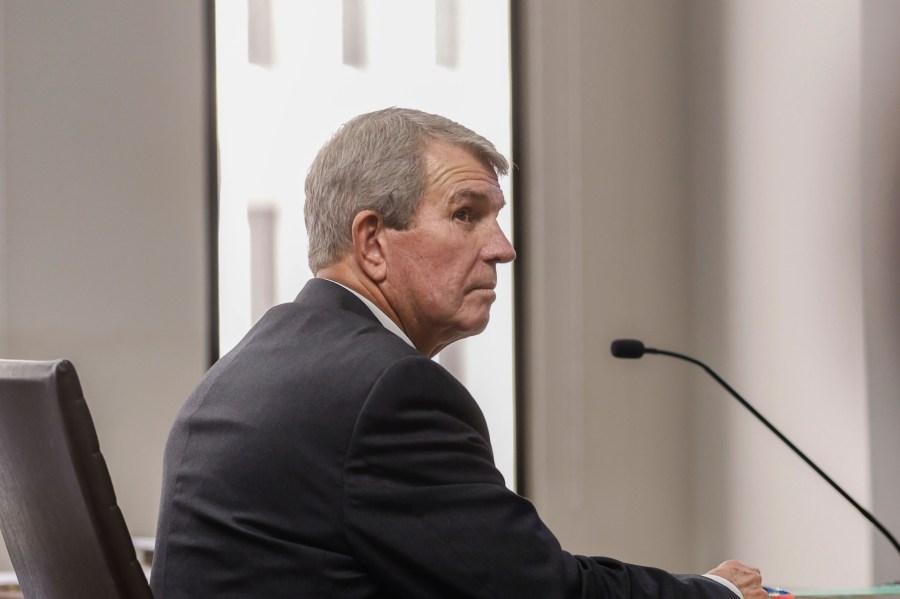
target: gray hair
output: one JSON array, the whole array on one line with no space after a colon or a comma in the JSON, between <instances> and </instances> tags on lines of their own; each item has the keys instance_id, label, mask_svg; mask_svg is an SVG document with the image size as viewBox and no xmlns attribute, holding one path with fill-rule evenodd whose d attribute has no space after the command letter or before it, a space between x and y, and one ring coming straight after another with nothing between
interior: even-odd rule
<instances>
[{"instance_id":1,"label":"gray hair","mask_svg":"<svg viewBox=\"0 0 900 599\"><path fill-rule=\"evenodd\" d=\"M313 273L338 261L351 246L351 226L356 214L364 210L371 210L381 215L387 227L402 230L408 228L425 190L425 155L428 142L435 140L445 141L463 147L491 165L498 177L507 174L510 165L491 142L467 128L445 117L410 109L390 108L358 116L346 123L321 149L310 167L305 184L306 201L304 211L309 242L308 261Z\"/></svg>"}]
</instances>

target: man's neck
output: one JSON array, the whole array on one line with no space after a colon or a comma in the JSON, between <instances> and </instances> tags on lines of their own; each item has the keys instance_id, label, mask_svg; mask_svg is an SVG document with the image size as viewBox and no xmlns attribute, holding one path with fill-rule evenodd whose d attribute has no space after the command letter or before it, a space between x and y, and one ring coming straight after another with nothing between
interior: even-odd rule
<instances>
[{"instance_id":1,"label":"man's neck","mask_svg":"<svg viewBox=\"0 0 900 599\"><path fill-rule=\"evenodd\" d=\"M391 320L403 334L404 338L409 340L408 332L404 328L401 320L389 302L384 296L376 283L354 268L345 261L340 261L332 265L319 269L315 274L316 278L326 279L341 285L357 294L369 302L385 316Z\"/></svg>"},{"instance_id":2,"label":"man's neck","mask_svg":"<svg viewBox=\"0 0 900 599\"><path fill-rule=\"evenodd\" d=\"M381 324L384 327L399 337L410 346L417 349L415 345L397 323L396 323L376 305L370 299L353 289L337 281L326 277L316 277L323 280L327 280L342 287L357 296L369 309Z\"/></svg>"}]
</instances>

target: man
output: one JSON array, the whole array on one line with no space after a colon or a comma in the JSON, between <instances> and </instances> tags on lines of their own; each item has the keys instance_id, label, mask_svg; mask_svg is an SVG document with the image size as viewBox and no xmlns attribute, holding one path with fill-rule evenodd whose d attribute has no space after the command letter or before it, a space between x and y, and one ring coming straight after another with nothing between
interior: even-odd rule
<instances>
[{"instance_id":1,"label":"man","mask_svg":"<svg viewBox=\"0 0 900 599\"><path fill-rule=\"evenodd\" d=\"M505 201L497 180L509 166L489 141L445 118L412 110L389 109L354 118L321 150L310 170L306 184L310 266L315 275L293 303L274 307L253 327L241 343L210 370L179 414L166 449L163 493L152 584L156 599L252 597L357 598L446 598L690 597L727 599L764 597L758 571L738 562L726 562L705 576L678 576L605 558L580 557L565 553L526 500L509 491L495 467L483 415L466 389L431 358L450 343L484 330L495 295L496 265L513 261L516 253L496 221Z\"/></svg>"}]
</instances>

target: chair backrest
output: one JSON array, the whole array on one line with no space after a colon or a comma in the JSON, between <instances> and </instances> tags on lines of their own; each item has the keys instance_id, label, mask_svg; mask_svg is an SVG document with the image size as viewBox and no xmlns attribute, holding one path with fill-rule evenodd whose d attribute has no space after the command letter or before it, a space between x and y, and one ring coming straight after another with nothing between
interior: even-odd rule
<instances>
[{"instance_id":1,"label":"chair backrest","mask_svg":"<svg viewBox=\"0 0 900 599\"><path fill-rule=\"evenodd\" d=\"M126 524L118 507L114 491L74 366L65 360L43 362L0 360L0 527L25 599L153 599L145 575L135 553Z\"/></svg>"}]
</instances>

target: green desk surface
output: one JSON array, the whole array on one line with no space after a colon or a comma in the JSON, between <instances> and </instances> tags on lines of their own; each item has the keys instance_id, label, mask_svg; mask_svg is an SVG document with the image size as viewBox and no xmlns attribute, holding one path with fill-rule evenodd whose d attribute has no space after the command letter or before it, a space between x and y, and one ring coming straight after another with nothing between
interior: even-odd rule
<instances>
[{"instance_id":1,"label":"green desk surface","mask_svg":"<svg viewBox=\"0 0 900 599\"><path fill-rule=\"evenodd\" d=\"M792 591L795 597L803 597L809 599L815 598L822 599L859 599L876 596L882 599L900 599L900 584L861 588L831 589L825 589L801 591Z\"/></svg>"}]
</instances>

